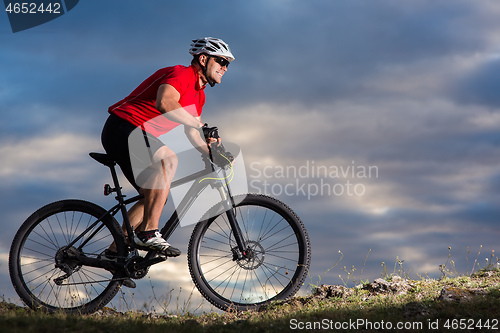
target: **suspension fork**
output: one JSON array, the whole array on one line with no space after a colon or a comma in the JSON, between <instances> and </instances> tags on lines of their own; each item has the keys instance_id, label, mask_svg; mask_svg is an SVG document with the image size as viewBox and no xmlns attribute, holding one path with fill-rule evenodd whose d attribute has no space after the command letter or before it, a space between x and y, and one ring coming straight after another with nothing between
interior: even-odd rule
<instances>
[{"instance_id":1,"label":"suspension fork","mask_svg":"<svg viewBox=\"0 0 500 333\"><path fill-rule=\"evenodd\" d=\"M239 225L236 219L234 207L234 203L228 186L219 186L218 189L221 196L224 209L237 244L238 248L240 252L243 256L247 256L247 249L244 238L243 239L243 234Z\"/></svg>"}]
</instances>

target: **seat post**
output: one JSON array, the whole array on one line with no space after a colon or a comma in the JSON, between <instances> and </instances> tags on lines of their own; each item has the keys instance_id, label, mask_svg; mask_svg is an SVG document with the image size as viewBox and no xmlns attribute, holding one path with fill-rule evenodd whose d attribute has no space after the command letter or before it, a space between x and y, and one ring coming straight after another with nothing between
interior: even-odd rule
<instances>
[{"instance_id":1,"label":"seat post","mask_svg":"<svg viewBox=\"0 0 500 333\"><path fill-rule=\"evenodd\" d=\"M114 164L113 165L109 165L109 166L111 173L114 186L117 193L117 197L116 198L121 204L123 201L124 196L122 194L121 189L118 178L116 170Z\"/></svg>"},{"instance_id":2,"label":"seat post","mask_svg":"<svg viewBox=\"0 0 500 333\"><path fill-rule=\"evenodd\" d=\"M118 178L114 163L113 165L109 165L113 181L115 188L115 192L117 193L116 198L120 205L120 209L122 213L123 219L123 225L125 226L130 241L132 241L133 234L133 230L130 224L130 222L128 218L126 206L124 203L124 199L125 195L123 195L121 189Z\"/></svg>"}]
</instances>

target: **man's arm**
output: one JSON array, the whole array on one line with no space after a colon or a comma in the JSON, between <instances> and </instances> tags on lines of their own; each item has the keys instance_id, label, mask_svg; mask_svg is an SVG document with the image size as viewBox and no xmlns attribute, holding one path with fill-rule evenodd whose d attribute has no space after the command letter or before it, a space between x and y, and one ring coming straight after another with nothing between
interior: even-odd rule
<instances>
[{"instance_id":1,"label":"man's arm","mask_svg":"<svg viewBox=\"0 0 500 333\"><path fill-rule=\"evenodd\" d=\"M156 103L156 107L160 112L164 114L167 119L184 125L186 135L193 146L203 154L209 154L209 150L206 141L202 138L201 127L203 126L200 117L195 117L189 113L179 104L180 94L174 87L168 84L161 84L158 90Z\"/></svg>"},{"instance_id":2,"label":"man's arm","mask_svg":"<svg viewBox=\"0 0 500 333\"><path fill-rule=\"evenodd\" d=\"M157 94L156 104L155 106L160 112L164 114L166 118L170 120L184 125L196 129L200 129L203 125L198 117L194 117L183 108L179 103L180 97L180 93L172 86L168 84L162 84L159 88Z\"/></svg>"},{"instance_id":3,"label":"man's arm","mask_svg":"<svg viewBox=\"0 0 500 333\"><path fill-rule=\"evenodd\" d=\"M185 126L184 129L186 135L191 144L199 151L203 154L208 156L209 152L209 151L207 143L203 138L202 140L202 135L203 135L200 129L192 128L194 127ZM200 117L196 117L194 118L198 120L201 122L201 118Z\"/></svg>"}]
</instances>

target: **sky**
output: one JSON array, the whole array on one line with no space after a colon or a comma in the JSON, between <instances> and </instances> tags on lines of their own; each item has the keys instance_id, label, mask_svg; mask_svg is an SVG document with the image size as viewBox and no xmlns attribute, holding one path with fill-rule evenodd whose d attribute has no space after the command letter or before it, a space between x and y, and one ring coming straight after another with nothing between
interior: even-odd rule
<instances>
[{"instance_id":1,"label":"sky","mask_svg":"<svg viewBox=\"0 0 500 333\"><path fill-rule=\"evenodd\" d=\"M6 13L0 13L0 222L0 295L13 301L17 299L8 275L8 249L19 226L34 210L50 202L67 198L85 199L110 208L114 199L102 197L102 185L110 180L107 170L87 156L90 151L102 151L100 133L107 116L107 108L130 93L143 80L159 68L179 64L190 64L189 45L192 39L207 36L220 37L229 44L236 60L231 64L220 85L207 89L202 120L219 127L222 137L242 148L250 191L271 194L292 207L307 227L312 245L312 264L303 294L316 284L353 284L394 273L405 274L414 279L441 276L439 266L453 260L457 274L471 273L474 261L484 267L499 250L500 182L500 4L495 0L405 0L314 0L196 1L85 0L54 21L13 34ZM167 297L171 289L175 293L168 310L173 312L190 296L194 309L201 301L192 284L184 255L156 266L135 290L126 290L113 303L155 304L153 298ZM180 228L169 241L186 254L192 226ZM124 186L131 196L132 187Z\"/></svg>"}]
</instances>

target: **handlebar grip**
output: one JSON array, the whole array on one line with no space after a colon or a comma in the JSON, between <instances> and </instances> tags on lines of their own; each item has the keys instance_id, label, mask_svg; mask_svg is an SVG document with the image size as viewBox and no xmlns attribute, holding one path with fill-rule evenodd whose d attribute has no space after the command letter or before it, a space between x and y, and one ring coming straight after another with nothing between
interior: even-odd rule
<instances>
[{"instance_id":1,"label":"handlebar grip","mask_svg":"<svg viewBox=\"0 0 500 333\"><path fill-rule=\"evenodd\" d=\"M206 141L209 138L213 138L217 139L219 138L218 129L217 127L209 127L207 123L206 122L202 128Z\"/></svg>"},{"instance_id":2,"label":"handlebar grip","mask_svg":"<svg viewBox=\"0 0 500 333\"><path fill-rule=\"evenodd\" d=\"M225 167L231 164L234 160L235 159L231 152L227 151L222 144L222 143L215 142L210 144L211 156L212 159L214 163L221 167Z\"/></svg>"}]
</instances>

